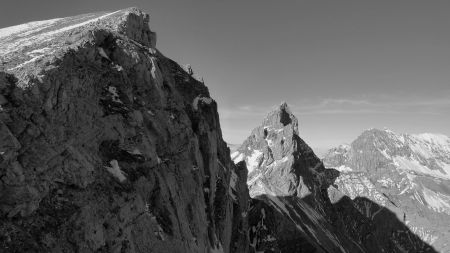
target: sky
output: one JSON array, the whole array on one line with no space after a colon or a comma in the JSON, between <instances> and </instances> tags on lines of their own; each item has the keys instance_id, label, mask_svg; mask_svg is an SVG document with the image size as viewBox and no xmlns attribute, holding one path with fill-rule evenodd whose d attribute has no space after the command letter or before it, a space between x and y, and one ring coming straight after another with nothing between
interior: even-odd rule
<instances>
[{"instance_id":1,"label":"sky","mask_svg":"<svg viewBox=\"0 0 450 253\"><path fill-rule=\"evenodd\" d=\"M416 133L429 132L450 135L450 1L384 0L369 1L359 0L262 1L168 0L160 1L138 0L42 0L38 1L2 0L0 11L0 28L27 22L101 11L113 11L133 6L138 7L150 14L150 28L158 34L157 48L164 54L181 64L190 64L197 75L203 77L212 97L217 101L224 139L230 143L237 144L242 142L274 106L286 101L299 120L299 130L301 137L314 148L325 149L351 142L363 131L370 128L388 128L398 133Z\"/></svg>"}]
</instances>

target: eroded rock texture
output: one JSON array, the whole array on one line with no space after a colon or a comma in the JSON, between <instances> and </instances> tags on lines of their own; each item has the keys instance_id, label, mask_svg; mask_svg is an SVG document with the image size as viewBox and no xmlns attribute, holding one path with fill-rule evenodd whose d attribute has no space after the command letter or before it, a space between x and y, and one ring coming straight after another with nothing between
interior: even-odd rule
<instances>
[{"instance_id":1,"label":"eroded rock texture","mask_svg":"<svg viewBox=\"0 0 450 253\"><path fill-rule=\"evenodd\" d=\"M440 252L449 252L450 224L450 138L446 136L437 134L398 134L388 130L371 129L364 132L349 145L342 145L329 151L324 160L327 166L335 168L341 172L335 183L338 191L352 199L368 198L377 204L377 208L357 201L358 207L365 216L381 223L384 219L383 210L388 209L400 220L417 236ZM398 234L399 242L406 235ZM392 230L389 226L384 230Z\"/></svg>"},{"instance_id":2,"label":"eroded rock texture","mask_svg":"<svg viewBox=\"0 0 450 253\"><path fill-rule=\"evenodd\" d=\"M313 151L299 136L298 121L284 102L272 111L232 155L234 162L245 161L249 171L247 182L252 199L249 214L249 228L250 252L393 252L434 252L433 248L410 230L404 222L388 209L367 198L362 197L351 199L340 191L337 184L340 172L334 169L326 169L321 160L317 158Z\"/></svg>"},{"instance_id":3,"label":"eroded rock texture","mask_svg":"<svg viewBox=\"0 0 450 253\"><path fill-rule=\"evenodd\" d=\"M109 13L98 13L34 23L0 30L1 39L0 54L3 70L0 74L0 246L3 252L244 252L247 246L247 224L245 220L248 195L245 185L246 171L245 165L235 166L229 158L229 150L222 139L216 102L210 98L207 87L186 72L176 63L165 57L155 48L156 36L148 27L149 16L135 8Z\"/></svg>"}]
</instances>

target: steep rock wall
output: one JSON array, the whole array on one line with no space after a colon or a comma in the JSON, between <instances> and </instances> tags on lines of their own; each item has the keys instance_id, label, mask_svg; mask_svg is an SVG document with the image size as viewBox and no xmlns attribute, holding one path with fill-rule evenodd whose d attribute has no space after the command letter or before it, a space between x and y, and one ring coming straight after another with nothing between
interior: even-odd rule
<instances>
[{"instance_id":1,"label":"steep rock wall","mask_svg":"<svg viewBox=\"0 0 450 253\"><path fill-rule=\"evenodd\" d=\"M0 75L0 248L12 252L244 252L247 236L236 235L238 226L247 226L241 213L246 210L248 193L242 187L244 167L238 169L229 159L229 150L222 138L216 104L210 97L206 86L194 78L173 61L165 57L155 48L156 36L148 27L149 15L134 8L110 13L97 13L29 24L31 30L18 26L0 33L4 42L0 49L3 71ZM232 238L240 237L241 243L235 244Z\"/></svg>"}]
</instances>

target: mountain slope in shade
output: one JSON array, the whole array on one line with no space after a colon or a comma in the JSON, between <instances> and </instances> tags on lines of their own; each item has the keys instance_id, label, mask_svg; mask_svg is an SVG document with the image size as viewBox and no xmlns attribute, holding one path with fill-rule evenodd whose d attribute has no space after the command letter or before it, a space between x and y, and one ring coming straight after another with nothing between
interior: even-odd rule
<instances>
[{"instance_id":1,"label":"mountain slope in shade","mask_svg":"<svg viewBox=\"0 0 450 253\"><path fill-rule=\"evenodd\" d=\"M155 48L157 38L148 25L150 16L137 9L132 8L113 12L89 14L66 18L35 22L0 30L0 125L0 252L7 252L226 252L247 252L246 219L242 214L247 210L248 191L245 184L246 166L236 167L229 157L229 150L222 138L216 102L209 96L208 88L173 61L165 57Z\"/></svg>"},{"instance_id":2,"label":"mountain slope in shade","mask_svg":"<svg viewBox=\"0 0 450 253\"><path fill-rule=\"evenodd\" d=\"M246 162L249 173L247 182L252 199L249 213L250 247L253 252L364 252L433 252L432 248L418 238L392 213L366 198L359 198L354 201L340 193L335 187L335 181L340 175L339 171L325 168L309 146L299 136L298 121L284 102L268 114L260 126L256 127L236 152L230 154L235 162ZM365 215L369 212L381 211L383 218L374 220Z\"/></svg>"},{"instance_id":3,"label":"mountain slope in shade","mask_svg":"<svg viewBox=\"0 0 450 253\"><path fill-rule=\"evenodd\" d=\"M437 134L420 134L416 135L404 134L397 134L389 130L370 129L364 132L350 145L342 145L329 151L323 160L327 167L335 168L341 172L335 183L340 192L353 199L359 197L365 197L388 209L396 214L415 234L441 252L450 252L450 138L446 136ZM371 219L378 214L370 213Z\"/></svg>"}]
</instances>

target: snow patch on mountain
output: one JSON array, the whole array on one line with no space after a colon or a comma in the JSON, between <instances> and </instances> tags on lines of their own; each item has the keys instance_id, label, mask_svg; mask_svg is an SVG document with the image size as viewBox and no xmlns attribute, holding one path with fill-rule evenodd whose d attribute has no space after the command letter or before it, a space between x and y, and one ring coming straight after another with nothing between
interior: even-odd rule
<instances>
[{"instance_id":1,"label":"snow patch on mountain","mask_svg":"<svg viewBox=\"0 0 450 253\"><path fill-rule=\"evenodd\" d=\"M0 38L2 38L10 36L21 36L21 37L25 36L29 34L29 32L36 32L43 29L60 20L61 20L61 18L57 18L55 19L40 21L36 21L23 24L4 28L0 29Z\"/></svg>"},{"instance_id":2,"label":"snow patch on mountain","mask_svg":"<svg viewBox=\"0 0 450 253\"><path fill-rule=\"evenodd\" d=\"M423 196L426 202L430 208L438 212L444 212L450 215L450 196L444 195L431 190L425 187L424 186L423 192Z\"/></svg>"},{"instance_id":3,"label":"snow patch on mountain","mask_svg":"<svg viewBox=\"0 0 450 253\"><path fill-rule=\"evenodd\" d=\"M0 37L3 40L10 40L14 39L14 43L4 43L0 44L0 54L4 54L19 50L22 48L47 41L50 41L55 35L80 27L93 23L119 12L120 11L115 11L101 16L92 18L87 20L83 22L76 23L72 25L60 27L58 25L59 21L65 20L63 19L55 19L43 21L32 22L27 24L0 29ZM51 31L40 33L36 32L41 31L45 29L49 29ZM31 36L30 35L37 33L37 35ZM18 39L15 37L21 37Z\"/></svg>"},{"instance_id":4,"label":"snow patch on mountain","mask_svg":"<svg viewBox=\"0 0 450 253\"><path fill-rule=\"evenodd\" d=\"M433 170L424 165L422 165L419 161L409 158L398 156L397 156L393 158L394 163L398 168L402 170L413 171L420 174L433 176L434 177L446 179L450 179L450 170L445 170L449 168L445 165L442 172L442 170Z\"/></svg>"},{"instance_id":5,"label":"snow patch on mountain","mask_svg":"<svg viewBox=\"0 0 450 253\"><path fill-rule=\"evenodd\" d=\"M264 153L259 150L253 150L251 156L247 157L246 160L247 165L248 173L250 173L256 169L259 165L260 163L260 159L263 154Z\"/></svg>"},{"instance_id":6,"label":"snow patch on mountain","mask_svg":"<svg viewBox=\"0 0 450 253\"><path fill-rule=\"evenodd\" d=\"M450 151L449 147L450 145L450 137L441 134L423 133L421 134L419 134L411 135L417 139L427 142L431 144L440 146L449 151Z\"/></svg>"},{"instance_id":7,"label":"snow patch on mountain","mask_svg":"<svg viewBox=\"0 0 450 253\"><path fill-rule=\"evenodd\" d=\"M36 56L20 64L15 67L8 69L10 71L20 68L26 65L27 64L38 61L39 59L43 58L43 55L38 55L40 56Z\"/></svg>"},{"instance_id":8,"label":"snow patch on mountain","mask_svg":"<svg viewBox=\"0 0 450 253\"><path fill-rule=\"evenodd\" d=\"M380 153L387 159L392 159L390 155L388 154L387 153L386 149L382 150L379 149Z\"/></svg>"},{"instance_id":9,"label":"snow patch on mountain","mask_svg":"<svg viewBox=\"0 0 450 253\"><path fill-rule=\"evenodd\" d=\"M340 165L342 166L336 167L334 168L340 172L351 172L354 170L349 167L344 165Z\"/></svg>"},{"instance_id":10,"label":"snow patch on mountain","mask_svg":"<svg viewBox=\"0 0 450 253\"><path fill-rule=\"evenodd\" d=\"M245 156L246 155L237 151L236 151L231 154L231 158L236 164L241 161L244 160Z\"/></svg>"}]
</instances>

